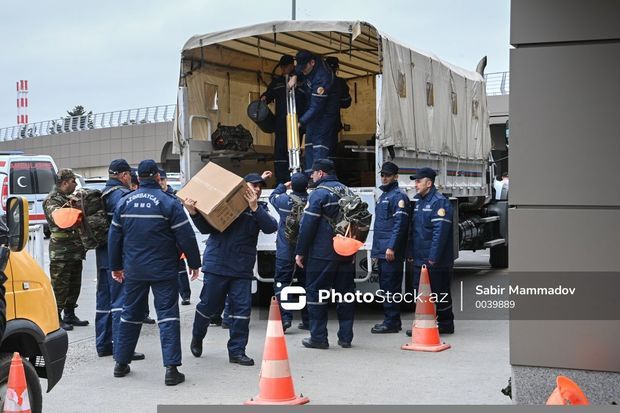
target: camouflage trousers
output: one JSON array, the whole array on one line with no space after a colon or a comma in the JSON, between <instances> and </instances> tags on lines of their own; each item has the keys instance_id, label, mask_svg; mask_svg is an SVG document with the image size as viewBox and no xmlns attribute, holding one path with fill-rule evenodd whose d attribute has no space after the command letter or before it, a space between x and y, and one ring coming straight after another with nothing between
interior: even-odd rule
<instances>
[{"instance_id":1,"label":"camouflage trousers","mask_svg":"<svg viewBox=\"0 0 620 413\"><path fill-rule=\"evenodd\" d=\"M77 306L77 302L81 288L82 267L83 265L82 260L50 260L50 271L51 281L59 312L63 309L73 309Z\"/></svg>"}]
</instances>

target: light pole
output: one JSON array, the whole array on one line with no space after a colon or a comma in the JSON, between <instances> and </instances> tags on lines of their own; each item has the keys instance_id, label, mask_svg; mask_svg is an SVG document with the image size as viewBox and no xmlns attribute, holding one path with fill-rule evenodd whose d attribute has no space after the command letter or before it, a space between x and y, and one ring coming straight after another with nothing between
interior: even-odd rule
<instances>
[{"instance_id":1,"label":"light pole","mask_svg":"<svg viewBox=\"0 0 620 413\"><path fill-rule=\"evenodd\" d=\"M296 0L292 0L292 20L296 20Z\"/></svg>"}]
</instances>

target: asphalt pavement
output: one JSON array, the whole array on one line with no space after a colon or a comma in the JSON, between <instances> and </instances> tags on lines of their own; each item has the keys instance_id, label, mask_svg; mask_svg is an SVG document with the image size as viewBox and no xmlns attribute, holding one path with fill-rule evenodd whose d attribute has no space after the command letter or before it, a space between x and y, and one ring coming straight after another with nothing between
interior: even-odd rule
<instances>
[{"instance_id":1,"label":"asphalt pavement","mask_svg":"<svg viewBox=\"0 0 620 413\"><path fill-rule=\"evenodd\" d=\"M503 316L477 321L460 310L460 282L503 283L507 272L488 268L488 252L477 253L465 252L457 262L453 290L455 299L456 333L441 338L453 347L440 353L430 353L403 351L399 347L411 339L403 334L371 335L370 328L382 319L381 309L375 305L360 305L356 306L355 336L352 349L341 349L336 343L337 323L333 314L328 327L331 347L327 350L305 349L300 341L309 334L296 328L297 320L286 335L290 364L296 391L310 397L310 404L509 404L510 400L500 392L510 378L508 322ZM157 404L239 404L258 393L258 382L267 322L267 309L254 307L252 316L247 354L255 359L256 366L245 367L229 363L226 348L229 332L218 327L210 328L204 343L202 358L194 358L189 350L194 309L202 282L192 281L192 305L180 307L183 357L183 366L178 369L186 375L186 382L174 387L166 387L157 325L143 325L137 350L146 354L146 360L133 362L131 374L123 378L113 378L114 361L111 357L99 358L95 350L94 333L96 274L94 252L90 251L84 266L82 290L76 312L79 317L90 321L89 327L77 327L68 333L70 343L63 378L51 392L43 395L44 411L53 412L155 412ZM410 326L413 313L404 313L403 326ZM155 315L151 295L151 315Z\"/></svg>"}]
</instances>

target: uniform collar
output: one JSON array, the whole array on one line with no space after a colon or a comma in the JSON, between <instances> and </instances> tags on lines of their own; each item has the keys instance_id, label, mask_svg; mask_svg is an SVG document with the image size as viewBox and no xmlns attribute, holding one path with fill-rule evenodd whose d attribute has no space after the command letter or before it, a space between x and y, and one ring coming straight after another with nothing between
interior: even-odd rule
<instances>
[{"instance_id":1,"label":"uniform collar","mask_svg":"<svg viewBox=\"0 0 620 413\"><path fill-rule=\"evenodd\" d=\"M316 182L315 186L321 185L323 183L331 181L337 181L337 177L334 175L328 175Z\"/></svg>"},{"instance_id":2,"label":"uniform collar","mask_svg":"<svg viewBox=\"0 0 620 413\"><path fill-rule=\"evenodd\" d=\"M308 195L308 193L306 191L302 192L292 191L292 194L302 197L307 197Z\"/></svg>"},{"instance_id":3,"label":"uniform collar","mask_svg":"<svg viewBox=\"0 0 620 413\"><path fill-rule=\"evenodd\" d=\"M109 178L106 182L106 186L125 186L121 181L115 178Z\"/></svg>"},{"instance_id":4,"label":"uniform collar","mask_svg":"<svg viewBox=\"0 0 620 413\"><path fill-rule=\"evenodd\" d=\"M142 178L140 182L140 188L148 188L153 189L157 188L161 189L160 185L153 179L146 178Z\"/></svg>"},{"instance_id":5,"label":"uniform collar","mask_svg":"<svg viewBox=\"0 0 620 413\"><path fill-rule=\"evenodd\" d=\"M382 191L387 192L399 187L398 181L395 181L390 184L386 185L382 185L379 187Z\"/></svg>"},{"instance_id":6,"label":"uniform collar","mask_svg":"<svg viewBox=\"0 0 620 413\"><path fill-rule=\"evenodd\" d=\"M419 195L416 195L416 198L422 200L426 200L432 198L436 192L436 187L433 185L429 191L424 197L420 197Z\"/></svg>"}]
</instances>

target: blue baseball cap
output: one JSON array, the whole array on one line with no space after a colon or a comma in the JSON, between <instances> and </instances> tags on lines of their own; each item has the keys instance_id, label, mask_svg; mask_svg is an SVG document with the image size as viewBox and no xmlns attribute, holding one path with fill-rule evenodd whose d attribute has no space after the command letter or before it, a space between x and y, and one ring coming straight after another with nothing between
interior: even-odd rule
<instances>
[{"instance_id":1,"label":"blue baseball cap","mask_svg":"<svg viewBox=\"0 0 620 413\"><path fill-rule=\"evenodd\" d=\"M111 162L109 166L108 173L112 175L115 175L124 172L130 172L132 169L125 159L116 159Z\"/></svg>"},{"instance_id":2,"label":"blue baseball cap","mask_svg":"<svg viewBox=\"0 0 620 413\"><path fill-rule=\"evenodd\" d=\"M325 58L325 60L326 64L333 70L335 70L339 68L339 60L337 57L333 56L329 56Z\"/></svg>"},{"instance_id":3,"label":"blue baseball cap","mask_svg":"<svg viewBox=\"0 0 620 413\"><path fill-rule=\"evenodd\" d=\"M294 57L290 55L286 54L284 55L282 55L279 61L278 65L281 66L286 66L290 64L294 64Z\"/></svg>"},{"instance_id":4,"label":"blue baseball cap","mask_svg":"<svg viewBox=\"0 0 620 413\"><path fill-rule=\"evenodd\" d=\"M160 178L165 179L167 179L167 175L165 170L163 169L159 169Z\"/></svg>"},{"instance_id":5,"label":"blue baseball cap","mask_svg":"<svg viewBox=\"0 0 620 413\"><path fill-rule=\"evenodd\" d=\"M310 52L306 50L302 50L297 53L295 57L296 62L295 71L299 73L301 73L307 64L309 62L314 59L316 59L315 55Z\"/></svg>"},{"instance_id":6,"label":"blue baseball cap","mask_svg":"<svg viewBox=\"0 0 620 413\"><path fill-rule=\"evenodd\" d=\"M415 175L411 175L410 178L412 180L427 178L434 182L435 178L437 174L436 173L432 168L425 167L417 170Z\"/></svg>"},{"instance_id":7,"label":"blue baseball cap","mask_svg":"<svg viewBox=\"0 0 620 413\"><path fill-rule=\"evenodd\" d=\"M334 162L328 159L316 159L318 160L314 160L314 162L312 166L312 170L315 171L322 171L331 174L335 172L335 167Z\"/></svg>"},{"instance_id":8,"label":"blue baseball cap","mask_svg":"<svg viewBox=\"0 0 620 413\"><path fill-rule=\"evenodd\" d=\"M149 177L153 177L159 173L160 171L155 161L151 159L147 159L140 162L138 169L138 173L139 177L147 178Z\"/></svg>"},{"instance_id":9,"label":"blue baseball cap","mask_svg":"<svg viewBox=\"0 0 620 413\"><path fill-rule=\"evenodd\" d=\"M260 174L256 173L250 173L244 177L244 180L249 183L255 184L259 184L266 187L266 183Z\"/></svg>"},{"instance_id":10,"label":"blue baseball cap","mask_svg":"<svg viewBox=\"0 0 620 413\"><path fill-rule=\"evenodd\" d=\"M301 173L294 173L291 177L291 186L294 192L304 192L307 190L308 182L308 178L305 174Z\"/></svg>"},{"instance_id":11,"label":"blue baseball cap","mask_svg":"<svg viewBox=\"0 0 620 413\"><path fill-rule=\"evenodd\" d=\"M388 161L384 163L383 164L381 168L380 173L382 173L390 175L394 175L398 174L399 169L397 165L392 162Z\"/></svg>"}]
</instances>

